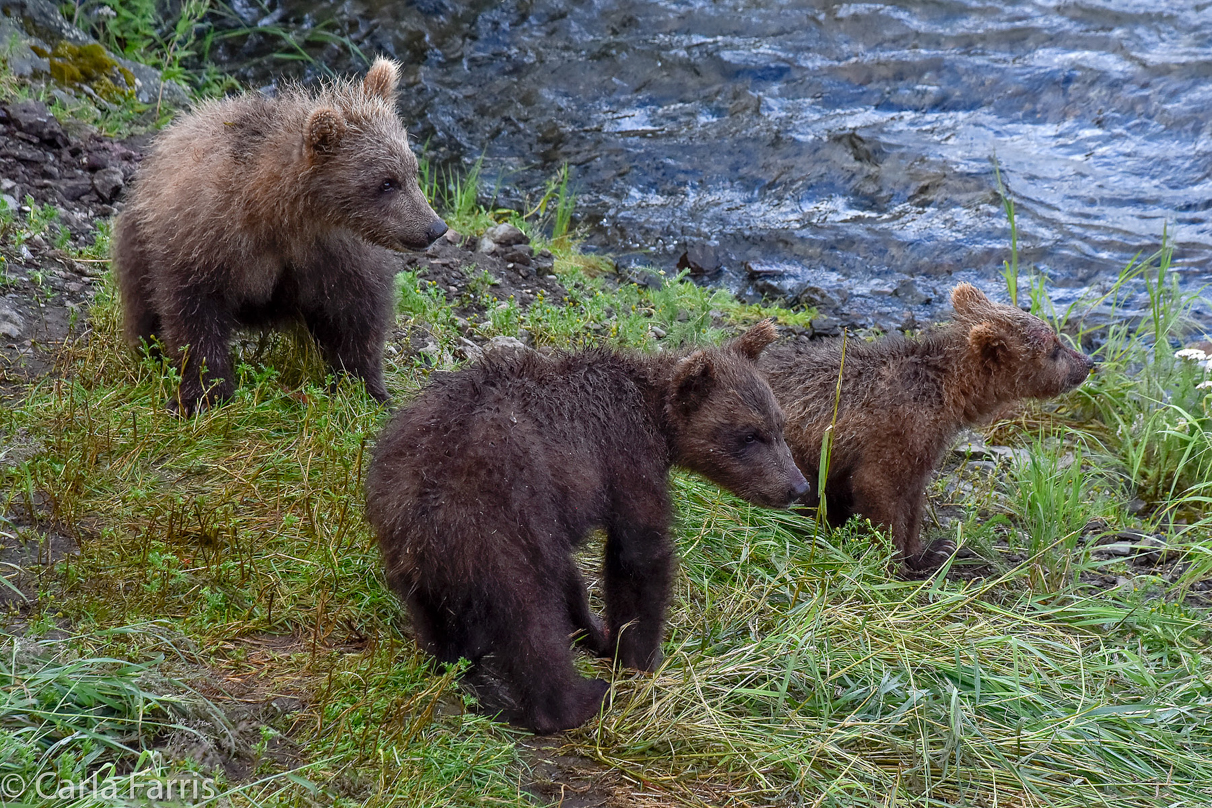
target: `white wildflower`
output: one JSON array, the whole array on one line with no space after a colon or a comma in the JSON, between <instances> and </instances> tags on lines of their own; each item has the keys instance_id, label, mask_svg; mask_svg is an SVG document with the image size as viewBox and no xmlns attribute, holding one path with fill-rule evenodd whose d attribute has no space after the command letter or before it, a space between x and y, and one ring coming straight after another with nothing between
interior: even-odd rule
<instances>
[{"instance_id":1,"label":"white wildflower","mask_svg":"<svg viewBox=\"0 0 1212 808\"><path fill-rule=\"evenodd\" d=\"M1179 350L1175 354L1175 358L1188 359L1201 364L1209 358L1204 351L1196 348L1187 348Z\"/></svg>"},{"instance_id":2,"label":"white wildflower","mask_svg":"<svg viewBox=\"0 0 1212 808\"><path fill-rule=\"evenodd\" d=\"M112 19L117 17L117 11L111 7L103 5L97 8L94 12L94 17L101 19Z\"/></svg>"},{"instance_id":3,"label":"white wildflower","mask_svg":"<svg viewBox=\"0 0 1212 808\"><path fill-rule=\"evenodd\" d=\"M1212 380L1208 380L1200 383L1196 385L1195 389L1212 389Z\"/></svg>"}]
</instances>

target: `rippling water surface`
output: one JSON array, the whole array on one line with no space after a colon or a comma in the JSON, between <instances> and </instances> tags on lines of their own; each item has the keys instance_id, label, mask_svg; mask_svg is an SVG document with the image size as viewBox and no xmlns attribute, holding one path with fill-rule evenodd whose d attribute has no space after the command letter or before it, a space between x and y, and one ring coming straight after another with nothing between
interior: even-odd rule
<instances>
[{"instance_id":1,"label":"rippling water surface","mask_svg":"<svg viewBox=\"0 0 1212 808\"><path fill-rule=\"evenodd\" d=\"M1018 209L1022 260L1050 276L1062 303L1107 286L1135 253L1155 251L1167 230L1186 284L1212 282L1212 3L1181 0L1004 3L974 0L899 3L753 2L479 2L352 0L338 4L285 0L267 18L251 4L240 8L247 21L345 35L367 53L386 52L407 64L401 108L414 133L436 153L469 163L483 152L489 173L516 187L536 189L565 162L570 165L591 244L671 269L688 243L713 243L723 267L715 279L735 289L830 301L861 318L886 325L933 314L947 288L961 278L996 290L1010 238L990 162L995 155ZM338 72L361 69L340 48L317 46L310 52ZM236 64L279 43L254 41L226 55ZM250 60L246 75L263 81L283 68L266 60Z\"/></svg>"}]
</instances>

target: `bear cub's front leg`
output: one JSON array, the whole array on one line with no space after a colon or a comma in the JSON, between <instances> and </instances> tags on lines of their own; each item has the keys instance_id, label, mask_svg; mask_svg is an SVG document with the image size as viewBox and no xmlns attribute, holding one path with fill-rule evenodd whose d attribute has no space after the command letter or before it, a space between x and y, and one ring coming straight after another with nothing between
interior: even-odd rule
<instances>
[{"instance_id":1,"label":"bear cub's front leg","mask_svg":"<svg viewBox=\"0 0 1212 808\"><path fill-rule=\"evenodd\" d=\"M605 560L605 586L608 634L615 644L615 660L623 666L643 671L654 671L661 661L660 642L671 587L674 559L672 544L663 530L658 527L616 522L608 530Z\"/></svg>"}]
</instances>

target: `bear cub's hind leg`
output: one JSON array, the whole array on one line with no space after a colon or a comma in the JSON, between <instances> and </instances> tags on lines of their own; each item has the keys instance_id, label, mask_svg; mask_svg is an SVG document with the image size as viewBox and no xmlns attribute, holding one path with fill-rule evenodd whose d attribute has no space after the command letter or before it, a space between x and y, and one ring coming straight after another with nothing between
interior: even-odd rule
<instances>
[{"instance_id":1,"label":"bear cub's hind leg","mask_svg":"<svg viewBox=\"0 0 1212 808\"><path fill-rule=\"evenodd\" d=\"M565 598L558 592L548 596L531 597L515 602L512 609L501 609L502 614L513 613L510 625L502 625L497 644L493 651L506 681L511 684L518 714L505 716L511 721L530 728L541 735L579 727L596 714L609 688L608 683L600 679L584 679L574 669L570 640L572 626L567 615ZM536 581L530 595L538 595L540 583Z\"/></svg>"}]
</instances>

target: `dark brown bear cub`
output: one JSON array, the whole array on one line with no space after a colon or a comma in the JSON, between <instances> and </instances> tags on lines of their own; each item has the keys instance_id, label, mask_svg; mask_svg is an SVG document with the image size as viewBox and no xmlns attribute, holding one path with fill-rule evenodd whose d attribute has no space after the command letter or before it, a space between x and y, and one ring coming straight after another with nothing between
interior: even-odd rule
<instances>
[{"instance_id":1,"label":"dark brown bear cub","mask_svg":"<svg viewBox=\"0 0 1212 808\"><path fill-rule=\"evenodd\" d=\"M207 103L166 129L143 165L128 204L115 225L114 259L124 310L126 336L134 347L158 337L169 359L180 364L181 383L176 404L188 413L200 404L224 400L234 392L228 344L234 327L260 327L301 318L333 369L361 377L373 398L387 400L380 359L391 315L395 260L390 250L424 249L447 230L418 187L416 161L394 106L399 66L380 58L361 83L336 82L314 96L293 88L275 99L250 94Z\"/></svg>"},{"instance_id":2,"label":"dark brown bear cub","mask_svg":"<svg viewBox=\"0 0 1212 808\"><path fill-rule=\"evenodd\" d=\"M531 351L489 354L477 365L438 378L396 416L380 437L367 479L368 516L378 535L389 584L406 603L420 645L442 661L471 660L470 682L490 680L498 684L476 691L486 711L543 734L579 726L595 714L608 687L606 682L578 677L571 660L570 636L597 654L641 670L653 670L660 658L659 648L674 566L668 472L673 464L693 470L756 504L785 508L809 490L782 437L783 417L754 361L776 334L767 320L721 349L699 350L687 356L592 351L546 357ZM597 526L607 531L604 567L606 625L590 611L583 581L572 558L573 549Z\"/></svg>"},{"instance_id":3,"label":"dark brown bear cub","mask_svg":"<svg viewBox=\"0 0 1212 808\"><path fill-rule=\"evenodd\" d=\"M1045 322L1016 308L994 303L970 284L960 284L952 293L955 321L914 341L889 336L872 343L847 340L825 495L826 517L836 527L857 513L888 529L900 556L911 569L934 569L955 550L952 541L940 540L924 551L919 540L926 485L950 443L963 426L987 422L1020 398L1050 398L1081 385L1095 365L1090 357L1066 347ZM786 439L800 468L815 482L819 473L823 435L832 422L843 346L837 341L809 346L778 346L766 352L761 364L787 417Z\"/></svg>"}]
</instances>

